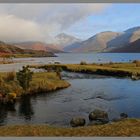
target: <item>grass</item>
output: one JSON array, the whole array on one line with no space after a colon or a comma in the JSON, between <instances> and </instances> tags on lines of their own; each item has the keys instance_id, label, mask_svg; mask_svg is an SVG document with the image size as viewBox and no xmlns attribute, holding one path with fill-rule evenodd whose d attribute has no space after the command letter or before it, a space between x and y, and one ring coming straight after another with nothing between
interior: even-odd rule
<instances>
[{"instance_id":1,"label":"grass","mask_svg":"<svg viewBox=\"0 0 140 140\"><path fill-rule=\"evenodd\" d=\"M33 78L30 84L29 92L30 94L35 93L43 92L54 91L58 89L66 88L70 86L70 85L67 81L63 80L60 80L56 73L54 72L38 72L40 73L35 73L33 76Z\"/></svg>"},{"instance_id":2,"label":"grass","mask_svg":"<svg viewBox=\"0 0 140 140\"><path fill-rule=\"evenodd\" d=\"M67 71L75 72L88 73L104 75L108 76L125 77L132 77L132 75L140 76L140 65L138 65L138 62L134 62L132 63L114 63L98 64L82 64L84 63L80 64L51 64L40 66L31 66L34 67L38 68L36 67L47 69L47 68L60 67L64 70Z\"/></svg>"},{"instance_id":3,"label":"grass","mask_svg":"<svg viewBox=\"0 0 140 140\"><path fill-rule=\"evenodd\" d=\"M19 97L25 94L48 93L48 92L69 87L70 85L67 81L63 80L60 80L56 73L54 72L42 72L34 73L33 75L32 82L31 80L29 88L27 92L28 93L24 93L24 91L16 79L16 75L15 72L11 72L7 73L0 73L0 100L2 103L6 103L12 100L11 95L14 95L14 99L16 95L16 97Z\"/></svg>"},{"instance_id":4,"label":"grass","mask_svg":"<svg viewBox=\"0 0 140 140\"><path fill-rule=\"evenodd\" d=\"M0 136L140 136L140 120L138 119L128 119L118 122L116 122L104 125L99 125L89 126L74 128L63 128L53 127L45 125L18 125L4 126L0 127Z\"/></svg>"}]
</instances>

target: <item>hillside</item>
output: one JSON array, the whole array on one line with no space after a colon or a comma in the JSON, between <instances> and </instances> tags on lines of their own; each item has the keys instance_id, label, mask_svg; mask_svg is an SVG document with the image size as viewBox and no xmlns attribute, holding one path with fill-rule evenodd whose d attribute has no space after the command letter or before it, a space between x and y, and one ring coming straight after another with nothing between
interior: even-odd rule
<instances>
[{"instance_id":1,"label":"hillside","mask_svg":"<svg viewBox=\"0 0 140 140\"><path fill-rule=\"evenodd\" d=\"M123 47L117 48L114 49L109 52L116 53L140 53L140 39L137 40Z\"/></svg>"},{"instance_id":2,"label":"hillside","mask_svg":"<svg viewBox=\"0 0 140 140\"><path fill-rule=\"evenodd\" d=\"M106 31L108 32L102 32L95 35L87 40L83 41L79 43L73 43L73 44L68 46L64 49L65 51L76 52L85 52L96 51L96 52L104 50L107 46L107 43L111 40L115 38L121 34L116 32Z\"/></svg>"},{"instance_id":3,"label":"hillside","mask_svg":"<svg viewBox=\"0 0 140 140\"><path fill-rule=\"evenodd\" d=\"M139 39L140 37L140 27L133 27L135 28L131 28L125 31L119 36L108 42L107 45L108 48L116 48L123 47L129 44L130 43L131 43Z\"/></svg>"},{"instance_id":4,"label":"hillside","mask_svg":"<svg viewBox=\"0 0 140 140\"><path fill-rule=\"evenodd\" d=\"M60 50L58 45L51 44L47 44L42 42L34 41L28 41L28 42L14 43L14 45L22 49L27 49L36 50L40 50L50 52L57 53L58 52L62 52L62 50Z\"/></svg>"},{"instance_id":5,"label":"hillside","mask_svg":"<svg viewBox=\"0 0 140 140\"><path fill-rule=\"evenodd\" d=\"M22 49L12 45L7 44L3 42L0 42L0 53L4 53L15 54L23 54L24 53L24 49L23 51Z\"/></svg>"},{"instance_id":6,"label":"hillside","mask_svg":"<svg viewBox=\"0 0 140 140\"><path fill-rule=\"evenodd\" d=\"M25 57L23 56L36 57L44 57L47 56L45 57L49 56L53 56L55 55L51 52L47 52L42 50L37 50L23 49L19 48L16 46L4 43L5 42L0 42L0 55L6 54L13 55L16 57L16 56L20 56L23 57L21 56Z\"/></svg>"},{"instance_id":7,"label":"hillside","mask_svg":"<svg viewBox=\"0 0 140 140\"><path fill-rule=\"evenodd\" d=\"M63 51L63 49L66 50L63 48L67 47L67 46L72 44L75 43L81 42L81 40L73 36L65 34L66 33L60 33L62 34L57 34L59 35L55 36L55 40L56 40L55 44L58 44Z\"/></svg>"}]
</instances>

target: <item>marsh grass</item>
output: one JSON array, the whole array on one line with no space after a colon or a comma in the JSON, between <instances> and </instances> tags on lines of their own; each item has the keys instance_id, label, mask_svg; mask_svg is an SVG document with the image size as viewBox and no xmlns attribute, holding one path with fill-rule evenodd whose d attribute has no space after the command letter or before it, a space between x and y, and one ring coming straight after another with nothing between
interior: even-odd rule
<instances>
[{"instance_id":1,"label":"marsh grass","mask_svg":"<svg viewBox=\"0 0 140 140\"><path fill-rule=\"evenodd\" d=\"M4 96L4 97L8 95L10 94L8 93L15 93L17 97L19 97L25 94L47 93L47 92L54 91L58 89L66 88L70 86L70 85L67 81L63 80L60 80L56 73L54 72L42 72L34 73L33 75L32 82L31 80L30 85L28 91L25 93L25 92L22 87L21 87L16 79L15 72L10 72L8 73L0 73L0 94Z\"/></svg>"},{"instance_id":2,"label":"marsh grass","mask_svg":"<svg viewBox=\"0 0 140 140\"><path fill-rule=\"evenodd\" d=\"M16 74L13 70L12 72L9 72L5 74L4 79L5 81L9 82L10 81L14 81L16 78Z\"/></svg>"},{"instance_id":3,"label":"marsh grass","mask_svg":"<svg viewBox=\"0 0 140 140\"><path fill-rule=\"evenodd\" d=\"M70 85L67 81L63 80L60 80L58 76L57 77L57 73L53 72L39 72L35 74L34 73L33 78L30 84L29 92L30 94L40 92L46 92L53 91L58 89L65 88L69 87Z\"/></svg>"},{"instance_id":4,"label":"marsh grass","mask_svg":"<svg viewBox=\"0 0 140 140\"><path fill-rule=\"evenodd\" d=\"M88 64L84 65L78 64L60 64L58 65L54 64L42 65L38 65L38 68L46 69L49 68L60 67L64 70L66 71L75 72L85 73L96 74L109 76L122 77L131 77L134 73L138 76L140 76L140 66L135 64L136 63L106 63L104 64ZM35 67L37 68L37 64ZM33 67L32 65L31 67Z\"/></svg>"}]
</instances>

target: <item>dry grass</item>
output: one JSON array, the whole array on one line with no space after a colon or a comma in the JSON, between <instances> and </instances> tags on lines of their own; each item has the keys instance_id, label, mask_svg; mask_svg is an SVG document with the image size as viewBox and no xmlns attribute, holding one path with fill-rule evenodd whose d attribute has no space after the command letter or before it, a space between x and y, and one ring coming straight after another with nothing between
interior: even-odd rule
<instances>
[{"instance_id":1,"label":"dry grass","mask_svg":"<svg viewBox=\"0 0 140 140\"><path fill-rule=\"evenodd\" d=\"M122 121L104 125L88 126L84 127L72 128L64 128L52 127L45 125L26 125L8 126L4 126L0 127L0 136L140 136L140 120L138 119L128 119L123 121Z\"/></svg>"},{"instance_id":2,"label":"dry grass","mask_svg":"<svg viewBox=\"0 0 140 140\"><path fill-rule=\"evenodd\" d=\"M84 65L76 64L60 64L58 65L50 64L42 66L38 66L39 68L43 68L47 69L49 67L53 67L51 68L57 67L61 67L63 70L75 72L88 73L98 74L103 75L111 76L126 77L130 77L134 74L138 75L139 77L140 75L140 66L134 63L107 63L105 64L88 64ZM36 66L35 66L36 68L38 67Z\"/></svg>"},{"instance_id":3,"label":"dry grass","mask_svg":"<svg viewBox=\"0 0 140 140\"><path fill-rule=\"evenodd\" d=\"M56 73L54 72L41 72L37 73L34 73L33 76L32 81L31 81L29 89L27 94L32 94L45 92L46 93L50 91L54 91L55 90L69 87L70 85L67 81L63 80L60 80ZM0 73L0 93L3 94L15 93L17 96L21 96L21 95L25 94L22 88L19 84L17 80L16 79L15 72L11 72L7 73Z\"/></svg>"},{"instance_id":4,"label":"dry grass","mask_svg":"<svg viewBox=\"0 0 140 140\"><path fill-rule=\"evenodd\" d=\"M54 72L40 72L42 73L38 72L40 73L35 73L33 76L33 78L30 84L29 93L38 93L42 92L55 91L55 90L69 87L70 85L67 81L63 80L60 80L56 73Z\"/></svg>"}]
</instances>

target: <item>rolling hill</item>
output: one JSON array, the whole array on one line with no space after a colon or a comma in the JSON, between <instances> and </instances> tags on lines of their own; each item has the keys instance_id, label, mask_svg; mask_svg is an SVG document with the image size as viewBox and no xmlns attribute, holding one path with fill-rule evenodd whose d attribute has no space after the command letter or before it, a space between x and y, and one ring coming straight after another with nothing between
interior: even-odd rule
<instances>
[{"instance_id":1,"label":"rolling hill","mask_svg":"<svg viewBox=\"0 0 140 140\"><path fill-rule=\"evenodd\" d=\"M48 52L59 53L57 52L62 52L62 50L60 50L58 45L52 44L47 44L42 42L36 41L28 41L28 42L14 43L12 44L22 49L26 49L37 50L41 51L40 50Z\"/></svg>"},{"instance_id":2,"label":"rolling hill","mask_svg":"<svg viewBox=\"0 0 140 140\"><path fill-rule=\"evenodd\" d=\"M140 53L140 39L137 40L131 43L126 45L127 46L116 48L110 51L110 52L115 53Z\"/></svg>"},{"instance_id":3,"label":"rolling hill","mask_svg":"<svg viewBox=\"0 0 140 140\"><path fill-rule=\"evenodd\" d=\"M26 56L35 57L43 57L52 56L56 56L51 52L47 52L43 50L36 50L26 49L22 49L16 46L5 43L1 41L0 42L0 56L4 54L13 55L15 56L19 55L24 57L26 54Z\"/></svg>"},{"instance_id":4,"label":"rolling hill","mask_svg":"<svg viewBox=\"0 0 140 140\"><path fill-rule=\"evenodd\" d=\"M87 40L80 42L71 44L64 48L65 51L74 52L87 52L94 51L98 52L102 51L107 48L107 42L108 42L113 39L120 35L121 33L114 32L108 31L106 32L102 32L95 35Z\"/></svg>"},{"instance_id":5,"label":"rolling hill","mask_svg":"<svg viewBox=\"0 0 140 140\"><path fill-rule=\"evenodd\" d=\"M140 27L133 27L135 28L131 28L125 31L119 36L108 42L107 45L108 48L116 48L123 47L129 44L130 43L131 43L139 39L140 39Z\"/></svg>"}]
</instances>

